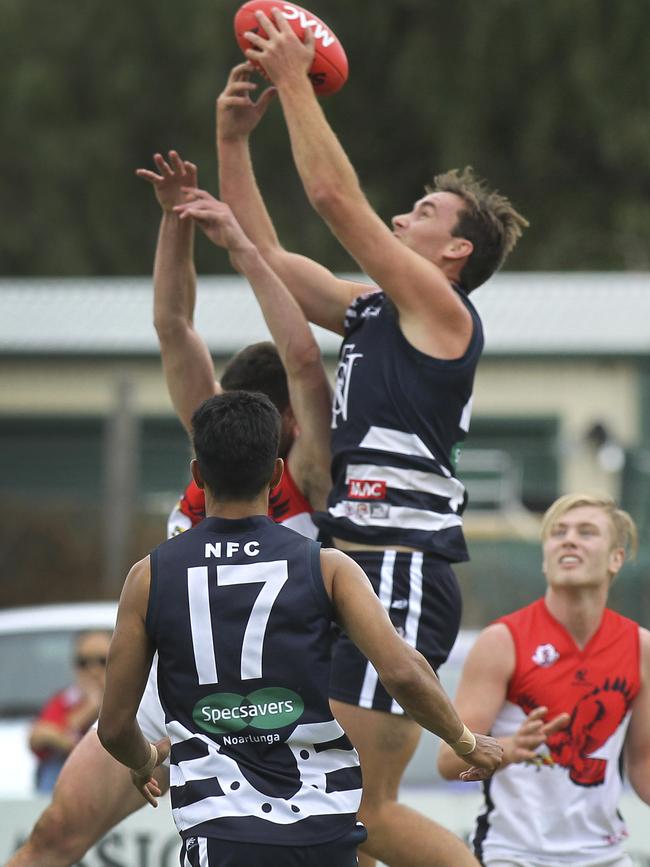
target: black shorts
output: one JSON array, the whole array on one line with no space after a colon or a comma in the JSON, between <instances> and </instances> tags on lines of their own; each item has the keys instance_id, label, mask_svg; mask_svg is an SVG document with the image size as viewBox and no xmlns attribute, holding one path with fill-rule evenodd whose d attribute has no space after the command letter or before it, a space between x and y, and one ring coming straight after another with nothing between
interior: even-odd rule
<instances>
[{"instance_id":1,"label":"black shorts","mask_svg":"<svg viewBox=\"0 0 650 867\"><path fill-rule=\"evenodd\" d=\"M190 837L184 840L180 856L180 867L356 867L357 863L356 847L367 839L367 833L362 823L358 823L354 829L342 837L330 842L308 846L279 846L268 844L227 841L215 838Z\"/></svg>"},{"instance_id":2,"label":"black shorts","mask_svg":"<svg viewBox=\"0 0 650 867\"><path fill-rule=\"evenodd\" d=\"M345 551L365 571L397 631L412 646L418 648L435 670L445 662L455 641L460 626L462 603L458 582L449 562L430 553L385 551ZM399 714L404 712L387 692L379 681L374 668L341 630L333 644L330 686L330 697L348 704Z\"/></svg>"}]
</instances>

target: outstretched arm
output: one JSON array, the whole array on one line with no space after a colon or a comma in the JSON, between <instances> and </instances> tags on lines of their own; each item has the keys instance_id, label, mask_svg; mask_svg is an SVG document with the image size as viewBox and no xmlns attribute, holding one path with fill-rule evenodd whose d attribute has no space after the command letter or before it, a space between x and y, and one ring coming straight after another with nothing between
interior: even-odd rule
<instances>
[{"instance_id":1,"label":"outstretched arm","mask_svg":"<svg viewBox=\"0 0 650 867\"><path fill-rule=\"evenodd\" d=\"M400 325L407 338L424 351L443 357L455 358L466 350L472 331L471 316L440 268L401 242L374 212L362 191L356 174L340 143L327 122L306 74L313 57L314 34L308 29L302 44L280 12L275 13L272 21L263 13L257 12L261 33L246 35L254 47L247 52L248 57L260 62L277 87L289 132L294 160L311 203L360 266L392 299L400 312Z\"/></svg>"},{"instance_id":2,"label":"outstretched arm","mask_svg":"<svg viewBox=\"0 0 650 867\"><path fill-rule=\"evenodd\" d=\"M169 755L170 740L165 738L154 745L145 738L136 720L136 715L150 670L154 649L145 628L146 613L149 595L150 575L149 557L133 565L126 579L119 603L116 626L109 651L106 673L106 684L98 725L98 736L103 746L119 761L131 769L133 782L147 800L155 807L161 791L151 772Z\"/></svg>"},{"instance_id":3,"label":"outstretched arm","mask_svg":"<svg viewBox=\"0 0 650 867\"><path fill-rule=\"evenodd\" d=\"M364 284L338 279L327 269L306 257L286 251L281 245L256 181L249 146L250 135L261 119L274 95L275 88L267 88L256 102L251 99L258 85L250 79L254 67L248 62L233 67L224 90L217 99L217 146L219 169L220 198L229 205L245 233L296 298L309 320L338 333L342 333L345 311L352 300L367 289Z\"/></svg>"},{"instance_id":4,"label":"outstretched arm","mask_svg":"<svg viewBox=\"0 0 650 867\"><path fill-rule=\"evenodd\" d=\"M287 374L291 405L301 433L291 450L289 460L291 472L299 487L315 508L324 508L331 482L329 472L331 391L316 340L298 304L246 235L228 206L204 191L194 188L187 190L188 202L175 208L183 223L193 219L214 243L228 250L233 267L245 276L255 293Z\"/></svg>"},{"instance_id":5,"label":"outstretched arm","mask_svg":"<svg viewBox=\"0 0 650 867\"><path fill-rule=\"evenodd\" d=\"M465 759L458 775L465 781L484 779L491 775L500 763L502 750L495 740L480 734L472 735L464 725L433 670L421 654L405 642L397 633L362 569L341 551L330 549L321 552L321 564L324 582L333 602L337 620L352 640L373 665L386 689L415 721L443 739Z\"/></svg>"},{"instance_id":6,"label":"outstretched arm","mask_svg":"<svg viewBox=\"0 0 650 867\"><path fill-rule=\"evenodd\" d=\"M158 335L164 372L168 390L175 410L186 430L190 431L192 414L199 404L219 391L220 387L215 380L212 358L204 341L195 330L193 321L196 296L196 276L193 258L194 227L191 221L182 222L172 208L185 200L182 190L183 185L196 186L198 172L193 164L180 158L177 152L170 151L168 161L160 154L153 155L157 172L138 168L137 175L152 184L162 212L154 265L154 323Z\"/></svg>"},{"instance_id":7,"label":"outstretched arm","mask_svg":"<svg viewBox=\"0 0 650 867\"><path fill-rule=\"evenodd\" d=\"M472 729L488 734L506 698L508 683L514 671L515 655L513 640L507 627L502 624L493 624L483 631L470 651L464 666L454 704ZM503 748L503 758L499 771L511 763L540 760L536 750L545 742L547 737L565 726L569 720L569 714L560 714L552 720L546 721L547 707L537 707L529 714L514 735L497 739ZM443 743L438 756L438 765L441 775L447 779L455 779L465 763Z\"/></svg>"}]
</instances>

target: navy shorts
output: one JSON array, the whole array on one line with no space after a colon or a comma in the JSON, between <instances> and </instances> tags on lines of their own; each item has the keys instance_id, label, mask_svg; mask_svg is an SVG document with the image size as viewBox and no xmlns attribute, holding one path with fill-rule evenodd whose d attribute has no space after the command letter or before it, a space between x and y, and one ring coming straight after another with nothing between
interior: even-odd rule
<instances>
[{"instance_id":1,"label":"navy shorts","mask_svg":"<svg viewBox=\"0 0 650 867\"><path fill-rule=\"evenodd\" d=\"M342 837L330 842L307 846L279 846L268 844L227 841L215 838L191 837L184 839L180 857L180 867L357 867L356 847L366 841L367 835L366 828L358 822L355 828Z\"/></svg>"},{"instance_id":2,"label":"navy shorts","mask_svg":"<svg viewBox=\"0 0 650 867\"><path fill-rule=\"evenodd\" d=\"M462 603L457 579L449 562L430 553L385 551L345 551L365 571L397 631L409 644L421 652L435 670L445 662L455 641L460 626ZM403 715L403 710L384 689L373 667L343 631L339 631L333 645L330 687L330 697L345 703Z\"/></svg>"}]
</instances>

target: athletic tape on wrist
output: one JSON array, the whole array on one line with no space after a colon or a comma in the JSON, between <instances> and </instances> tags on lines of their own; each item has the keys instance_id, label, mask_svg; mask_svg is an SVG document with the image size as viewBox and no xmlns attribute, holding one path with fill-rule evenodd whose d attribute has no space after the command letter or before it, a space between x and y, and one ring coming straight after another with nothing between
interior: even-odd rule
<instances>
[{"instance_id":1,"label":"athletic tape on wrist","mask_svg":"<svg viewBox=\"0 0 650 867\"><path fill-rule=\"evenodd\" d=\"M150 758L144 765L137 769L131 769L136 776L142 777L146 776L149 777L158 763L158 754L156 746L154 744L150 744Z\"/></svg>"},{"instance_id":2,"label":"athletic tape on wrist","mask_svg":"<svg viewBox=\"0 0 650 867\"><path fill-rule=\"evenodd\" d=\"M449 745L456 754L461 757L470 754L476 747L476 737L464 724L462 734L457 740Z\"/></svg>"}]
</instances>

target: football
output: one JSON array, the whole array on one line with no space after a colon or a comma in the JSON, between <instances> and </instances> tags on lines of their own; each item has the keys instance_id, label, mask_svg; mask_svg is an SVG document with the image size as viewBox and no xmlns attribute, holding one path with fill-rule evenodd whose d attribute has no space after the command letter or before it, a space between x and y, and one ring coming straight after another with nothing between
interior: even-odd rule
<instances>
[{"instance_id":1,"label":"football","mask_svg":"<svg viewBox=\"0 0 650 867\"><path fill-rule=\"evenodd\" d=\"M348 76L348 61L341 43L332 31L321 19L299 6L274 0L250 0L239 8L235 16L234 25L236 38L242 52L253 46L244 36L245 31L259 32L260 28L254 12L262 11L272 20L272 9L277 7L301 40L306 29L311 28L315 38L315 53L313 63L308 74L316 93L322 95L335 93L344 85Z\"/></svg>"}]
</instances>

